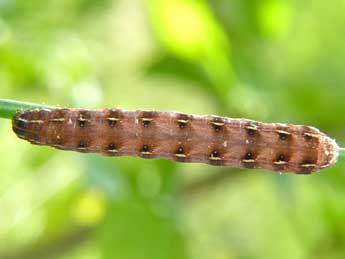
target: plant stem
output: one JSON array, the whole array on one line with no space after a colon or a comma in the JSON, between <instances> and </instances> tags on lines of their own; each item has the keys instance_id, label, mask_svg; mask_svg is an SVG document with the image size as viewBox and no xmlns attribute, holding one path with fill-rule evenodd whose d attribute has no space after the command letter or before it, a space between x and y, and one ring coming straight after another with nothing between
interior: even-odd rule
<instances>
[{"instance_id":1,"label":"plant stem","mask_svg":"<svg viewBox=\"0 0 345 259\"><path fill-rule=\"evenodd\" d=\"M48 109L52 109L56 108L56 107L45 105L36 104L32 103L16 101L15 100L3 99L0 98L0 118L11 119L15 115L17 111L31 109L43 109L41 108ZM345 157L345 148L340 148L339 153L339 157Z\"/></svg>"},{"instance_id":2,"label":"plant stem","mask_svg":"<svg viewBox=\"0 0 345 259\"><path fill-rule=\"evenodd\" d=\"M0 99L0 118L10 119L15 115L17 111L31 109L41 109L43 108L48 109L52 109L56 107L51 106L35 104L34 103L22 102L13 100L5 99Z\"/></svg>"},{"instance_id":3,"label":"plant stem","mask_svg":"<svg viewBox=\"0 0 345 259\"><path fill-rule=\"evenodd\" d=\"M340 148L339 152L339 156L340 158L343 157L345 158L345 148Z\"/></svg>"}]
</instances>

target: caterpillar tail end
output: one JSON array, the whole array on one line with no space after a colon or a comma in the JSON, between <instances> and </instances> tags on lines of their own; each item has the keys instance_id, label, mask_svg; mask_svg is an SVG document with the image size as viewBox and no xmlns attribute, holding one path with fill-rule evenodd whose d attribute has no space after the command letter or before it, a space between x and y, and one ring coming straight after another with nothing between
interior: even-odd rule
<instances>
[{"instance_id":1,"label":"caterpillar tail end","mask_svg":"<svg viewBox=\"0 0 345 259\"><path fill-rule=\"evenodd\" d=\"M341 150L337 143L332 139L328 137L325 137L323 143L323 147L324 148L320 149L319 159L320 163L320 169L322 169L333 166L338 160L340 154L340 150Z\"/></svg>"}]
</instances>

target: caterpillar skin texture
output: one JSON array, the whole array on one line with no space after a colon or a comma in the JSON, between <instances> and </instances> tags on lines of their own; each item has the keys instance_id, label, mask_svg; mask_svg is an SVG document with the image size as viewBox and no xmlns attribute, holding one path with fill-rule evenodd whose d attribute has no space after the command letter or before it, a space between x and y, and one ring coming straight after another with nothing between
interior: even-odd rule
<instances>
[{"instance_id":1,"label":"caterpillar skin texture","mask_svg":"<svg viewBox=\"0 0 345 259\"><path fill-rule=\"evenodd\" d=\"M140 111L128 111L120 109L87 110L83 109L56 109L52 110L38 109L40 110L19 111L13 119L13 129L17 136L34 144L51 146L59 149L97 153L108 156L136 156L144 158L162 158L182 162L197 162L220 166L227 166L241 168L259 168L281 172L291 172L301 174L308 174L333 165L338 160L339 148L335 141L331 139L314 127L299 125L272 123L263 123L245 119L234 119L208 115L204 116L192 115L174 112Z\"/></svg>"}]
</instances>

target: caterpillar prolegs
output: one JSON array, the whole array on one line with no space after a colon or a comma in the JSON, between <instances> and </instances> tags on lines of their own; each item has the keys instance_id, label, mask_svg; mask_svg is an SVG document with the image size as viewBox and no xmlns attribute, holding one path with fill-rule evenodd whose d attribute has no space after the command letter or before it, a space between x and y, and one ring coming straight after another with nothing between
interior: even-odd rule
<instances>
[{"instance_id":1,"label":"caterpillar prolegs","mask_svg":"<svg viewBox=\"0 0 345 259\"><path fill-rule=\"evenodd\" d=\"M302 174L308 174L333 165L338 160L339 148L335 141L313 127L300 125L258 122L246 119L235 119L209 115L203 116L186 114L175 112L141 111L143 110L131 111L116 109L88 110L84 109L65 109L48 110L42 109L19 111L13 119L13 129L17 136L34 144L51 146L59 149L97 153L108 156L136 156L144 158L161 158L183 162L198 162L212 165L245 168L259 168L281 172L290 172Z\"/></svg>"}]
</instances>

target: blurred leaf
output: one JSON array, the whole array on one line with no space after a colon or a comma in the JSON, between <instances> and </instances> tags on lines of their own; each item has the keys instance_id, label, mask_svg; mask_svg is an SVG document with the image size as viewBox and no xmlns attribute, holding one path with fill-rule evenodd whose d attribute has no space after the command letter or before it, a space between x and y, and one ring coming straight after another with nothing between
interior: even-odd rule
<instances>
[{"instance_id":1,"label":"blurred leaf","mask_svg":"<svg viewBox=\"0 0 345 259\"><path fill-rule=\"evenodd\" d=\"M192 1L175 0L171 1L151 0L148 4L153 25L157 35L168 51L180 58L185 59L186 61L195 63L203 69L212 83L213 91L220 102L227 108L226 100L227 94L234 83L235 79L230 58L230 47L226 36L220 25L215 19L209 10L205 1Z\"/></svg>"}]
</instances>

